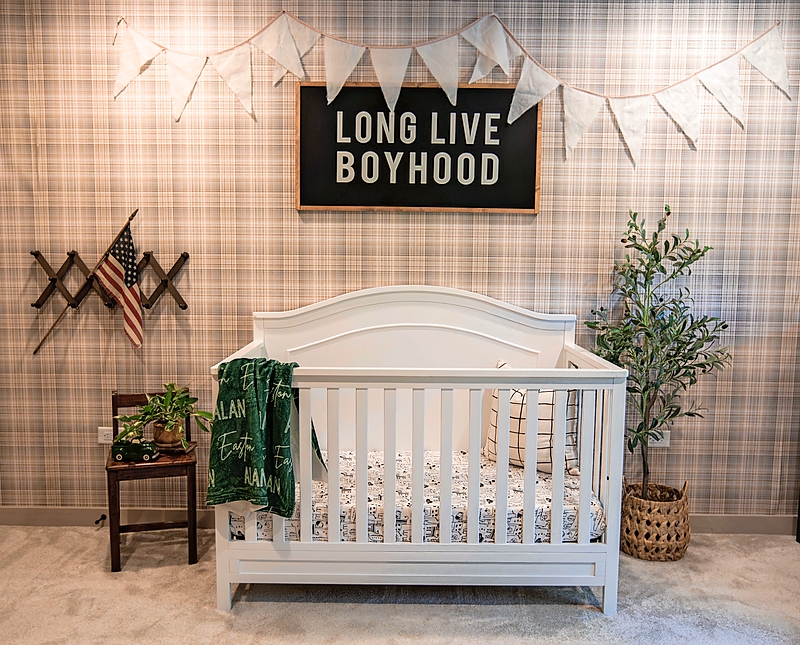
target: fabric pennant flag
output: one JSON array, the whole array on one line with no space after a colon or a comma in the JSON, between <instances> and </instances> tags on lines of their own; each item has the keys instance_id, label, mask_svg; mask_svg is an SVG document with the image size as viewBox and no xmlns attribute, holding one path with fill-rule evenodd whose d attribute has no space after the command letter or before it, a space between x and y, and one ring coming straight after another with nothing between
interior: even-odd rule
<instances>
[{"instance_id":1,"label":"fabric pennant flag","mask_svg":"<svg viewBox=\"0 0 800 645\"><path fill-rule=\"evenodd\" d=\"M739 68L738 57L733 57L698 73L699 79L706 88L735 119L744 127L743 101L739 76Z\"/></svg>"},{"instance_id":2,"label":"fabric pennant flag","mask_svg":"<svg viewBox=\"0 0 800 645\"><path fill-rule=\"evenodd\" d=\"M495 16L490 15L461 32L461 35L483 55L501 67L507 75L510 71L510 59L506 33L502 25Z\"/></svg>"},{"instance_id":3,"label":"fabric pennant flag","mask_svg":"<svg viewBox=\"0 0 800 645\"><path fill-rule=\"evenodd\" d=\"M510 61L524 54L523 50L516 42L511 36L510 34L506 32L506 44L508 53L508 57L509 61Z\"/></svg>"},{"instance_id":4,"label":"fabric pennant flag","mask_svg":"<svg viewBox=\"0 0 800 645\"><path fill-rule=\"evenodd\" d=\"M788 70L783 45L777 28L774 28L745 49L742 53L746 60L783 91L790 100Z\"/></svg>"},{"instance_id":5,"label":"fabric pennant flag","mask_svg":"<svg viewBox=\"0 0 800 645\"><path fill-rule=\"evenodd\" d=\"M382 92L390 111L394 112L408 64L412 48L370 48L370 54L372 63L380 84Z\"/></svg>"},{"instance_id":6,"label":"fabric pennant flag","mask_svg":"<svg viewBox=\"0 0 800 645\"><path fill-rule=\"evenodd\" d=\"M563 91L564 113L564 126L566 158L570 157L572 152L585 131L594 119L605 101L603 97L564 86Z\"/></svg>"},{"instance_id":7,"label":"fabric pennant flag","mask_svg":"<svg viewBox=\"0 0 800 645\"><path fill-rule=\"evenodd\" d=\"M560 85L560 81L542 69L531 60L526 57L519 80L515 89L508 115L507 121L510 125L525 112L539 102Z\"/></svg>"},{"instance_id":8,"label":"fabric pennant flag","mask_svg":"<svg viewBox=\"0 0 800 645\"><path fill-rule=\"evenodd\" d=\"M457 94L459 74L458 45L458 37L454 36L449 38L416 48L419 54L453 106L457 104Z\"/></svg>"},{"instance_id":9,"label":"fabric pennant flag","mask_svg":"<svg viewBox=\"0 0 800 645\"><path fill-rule=\"evenodd\" d=\"M287 16L290 32L293 38L299 55L301 59L317 42L320 37L320 33L288 15ZM280 64L276 62L273 74L273 85L277 85L288 70Z\"/></svg>"},{"instance_id":10,"label":"fabric pennant flag","mask_svg":"<svg viewBox=\"0 0 800 645\"><path fill-rule=\"evenodd\" d=\"M473 83L488 75L498 64L498 63L479 51L477 59L469 83ZM505 35L509 61L523 54L523 51L511 37L507 32Z\"/></svg>"},{"instance_id":11,"label":"fabric pennant flag","mask_svg":"<svg viewBox=\"0 0 800 645\"><path fill-rule=\"evenodd\" d=\"M114 99L123 91L128 84L142 72L143 67L159 54L163 48L149 40L135 30L126 26L122 41L122 51L119 69L113 92Z\"/></svg>"},{"instance_id":12,"label":"fabric pennant flag","mask_svg":"<svg viewBox=\"0 0 800 645\"><path fill-rule=\"evenodd\" d=\"M331 38L324 38L323 42L327 92L327 103L331 104L361 58L366 48Z\"/></svg>"},{"instance_id":13,"label":"fabric pennant flag","mask_svg":"<svg viewBox=\"0 0 800 645\"><path fill-rule=\"evenodd\" d=\"M476 61L471 78L470 78L469 83L471 84L491 73L494 68L499 64L479 51L478 53Z\"/></svg>"},{"instance_id":14,"label":"fabric pennant flag","mask_svg":"<svg viewBox=\"0 0 800 645\"><path fill-rule=\"evenodd\" d=\"M640 153L651 106L653 101L653 96L644 96L631 98L609 98L609 104L633 161L636 165Z\"/></svg>"},{"instance_id":15,"label":"fabric pennant flag","mask_svg":"<svg viewBox=\"0 0 800 645\"><path fill-rule=\"evenodd\" d=\"M693 78L657 93L655 97L658 102L682 130L696 148L698 143L701 131L701 110L700 101L697 95L697 87Z\"/></svg>"},{"instance_id":16,"label":"fabric pennant flag","mask_svg":"<svg viewBox=\"0 0 800 645\"><path fill-rule=\"evenodd\" d=\"M233 92L236 97L251 116L253 112L250 44L246 42L232 49L209 56L211 63Z\"/></svg>"},{"instance_id":17,"label":"fabric pennant flag","mask_svg":"<svg viewBox=\"0 0 800 645\"><path fill-rule=\"evenodd\" d=\"M179 120L191 96L193 90L207 60L206 56L195 56L167 50L167 70L171 96L173 115L175 122Z\"/></svg>"},{"instance_id":18,"label":"fabric pennant flag","mask_svg":"<svg viewBox=\"0 0 800 645\"><path fill-rule=\"evenodd\" d=\"M286 14L282 14L278 19L250 39L252 43L277 63L301 79L306 77L300 60L300 56L290 29L289 21Z\"/></svg>"}]
</instances>

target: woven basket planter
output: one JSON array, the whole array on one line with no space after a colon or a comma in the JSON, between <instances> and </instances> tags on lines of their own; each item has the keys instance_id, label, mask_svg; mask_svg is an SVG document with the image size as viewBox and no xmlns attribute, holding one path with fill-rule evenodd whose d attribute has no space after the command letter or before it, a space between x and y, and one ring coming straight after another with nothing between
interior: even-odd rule
<instances>
[{"instance_id":1,"label":"woven basket planter","mask_svg":"<svg viewBox=\"0 0 800 645\"><path fill-rule=\"evenodd\" d=\"M649 500L641 500L641 484L629 484L625 481L622 505L621 548L623 552L639 559L653 561L676 561L683 557L688 547L691 533L689 519L689 504L687 494L687 482L682 490L662 485L652 484L648 485Z\"/></svg>"}]
</instances>

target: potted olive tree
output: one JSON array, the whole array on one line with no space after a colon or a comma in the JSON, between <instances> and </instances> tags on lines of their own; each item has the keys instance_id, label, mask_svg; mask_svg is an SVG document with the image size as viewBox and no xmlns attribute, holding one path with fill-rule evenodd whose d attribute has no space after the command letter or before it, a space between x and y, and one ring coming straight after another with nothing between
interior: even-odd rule
<instances>
[{"instance_id":1,"label":"potted olive tree","mask_svg":"<svg viewBox=\"0 0 800 645\"><path fill-rule=\"evenodd\" d=\"M630 211L626 235L621 239L627 251L624 261L614 264L615 281L613 295L620 300L611 311L602 307L592 312L598 318L585 324L596 332L597 353L627 371L628 414L627 445L630 453L641 452L642 484L625 484L621 544L624 552L646 560L677 560L683 556L689 543L690 531L688 514L687 483L682 490L650 483L649 441L663 438L664 429L679 417L701 417L703 409L696 402L684 403L680 397L703 374L718 370L729 362L728 348L719 346L719 339L728 324L717 318L693 313L690 292L680 279L690 275L692 266L712 249L690 239L688 229L683 236L664 234L671 208L667 206L653 233L649 234L635 212Z\"/></svg>"},{"instance_id":2,"label":"potted olive tree","mask_svg":"<svg viewBox=\"0 0 800 645\"><path fill-rule=\"evenodd\" d=\"M148 395L148 402L140 407L138 413L131 415L119 415L123 428L117 436L115 442L129 441L135 438L142 438L144 429L148 424L153 423L154 442L161 448L176 448L182 446L184 450L189 449L185 434L184 421L187 417L193 417L200 428L205 431L210 431L204 420L212 421L213 417L212 413L195 409L196 398L191 396L187 388L179 388L175 383L166 383L164 394Z\"/></svg>"}]
</instances>

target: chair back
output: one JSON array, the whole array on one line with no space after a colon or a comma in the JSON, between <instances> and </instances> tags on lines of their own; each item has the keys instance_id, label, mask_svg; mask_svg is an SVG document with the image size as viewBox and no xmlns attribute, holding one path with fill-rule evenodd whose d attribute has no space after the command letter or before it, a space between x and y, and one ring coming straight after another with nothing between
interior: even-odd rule
<instances>
[{"instance_id":1,"label":"chair back","mask_svg":"<svg viewBox=\"0 0 800 645\"><path fill-rule=\"evenodd\" d=\"M117 417L121 408L130 408L142 406L148 402L148 396L163 395L165 392L151 393L138 393L120 394L115 389L112 393L112 434L115 439L119 432L119 421ZM191 441L191 415L185 416L185 433L187 441Z\"/></svg>"}]
</instances>

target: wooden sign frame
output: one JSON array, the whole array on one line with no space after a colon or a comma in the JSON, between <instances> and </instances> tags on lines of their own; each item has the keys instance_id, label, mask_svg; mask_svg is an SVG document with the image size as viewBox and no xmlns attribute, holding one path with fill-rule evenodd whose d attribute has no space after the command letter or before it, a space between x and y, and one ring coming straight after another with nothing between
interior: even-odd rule
<instances>
[{"instance_id":1,"label":"wooden sign frame","mask_svg":"<svg viewBox=\"0 0 800 645\"><path fill-rule=\"evenodd\" d=\"M538 104L510 125L505 122L515 86L507 84L459 85L458 105L452 106L439 86L431 83L404 84L396 108L394 126L399 133L398 122L414 100L427 100L421 109L429 111L415 122L420 134L420 144L400 147L393 138L396 179L400 172L400 151L407 151L404 162L411 182L411 151L419 154L420 167L424 151L428 153L425 160L426 183L420 170L413 177L419 180L410 192L410 186L387 186L386 174L392 170L378 152L392 159L391 152L382 149L388 145L387 121L389 114L378 83L347 83L329 107L324 99L325 83L298 83L296 97L296 122L295 207L299 211L391 211L464 212L537 214L539 210L541 182L542 116ZM470 165L481 184L509 176L509 180L497 188L464 184L461 170ZM364 106L371 116L360 118L360 139L355 138L352 100L365 98L369 102ZM437 171L427 162L447 150L460 151L469 150L472 158L461 164L463 153L454 160L438 159ZM367 185L364 173L370 168L375 178L368 183L376 183L381 173L383 184L378 186L381 203L370 203L373 186ZM499 110L488 115L470 111L470 97L474 102L500 104ZM354 159L353 151L371 147L371 160ZM465 203L465 200L494 201L498 198L508 201L499 207L489 203ZM431 193L439 202L456 194L454 203L425 203ZM348 173L350 186L335 183L343 169ZM450 177L447 195L441 187L445 166ZM379 142L380 119L383 126L382 134L387 141L383 146ZM405 203L393 203L387 196L391 192ZM465 149L467 133L472 134L472 148ZM363 125L366 120L371 122L369 138ZM358 161L367 165L358 178ZM430 105L439 106L440 115L430 111ZM513 155L517 162L505 161L504 155ZM422 195L419 203L413 203L415 192ZM414 89L430 90L414 97ZM367 92L349 92L357 88L367 88ZM455 185L456 164L460 185ZM310 106L304 116L304 99ZM353 196L358 203L345 203ZM483 93L501 89L492 96ZM305 88L316 88L304 96ZM339 154L348 155L342 163ZM305 155L312 161L304 165ZM512 183L514 191L505 188ZM508 144L503 147L503 134Z\"/></svg>"}]
</instances>

